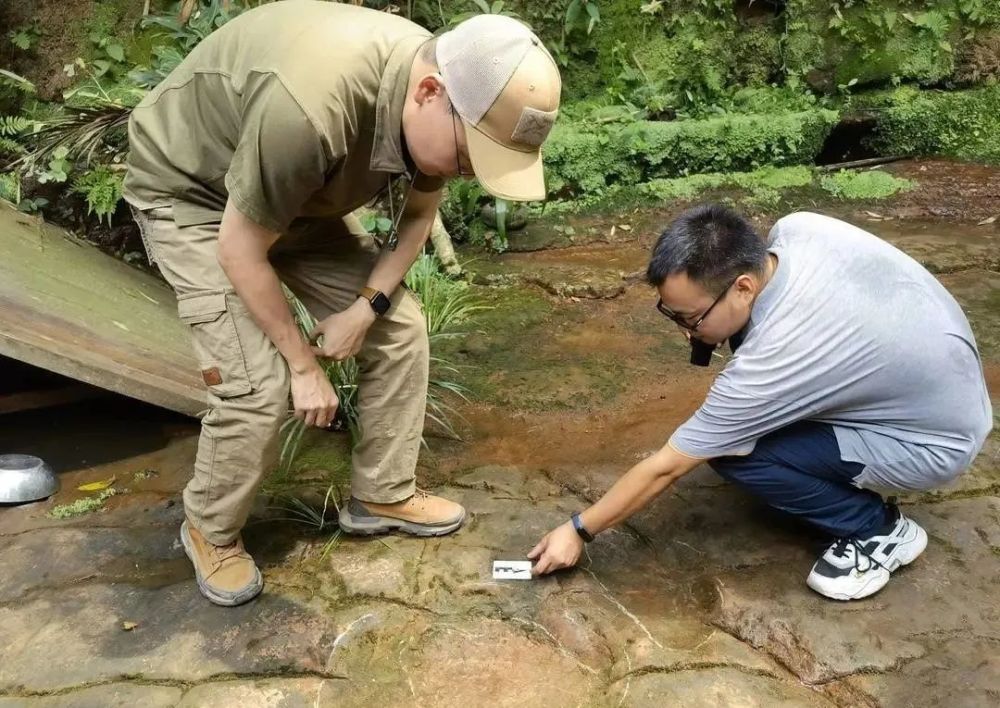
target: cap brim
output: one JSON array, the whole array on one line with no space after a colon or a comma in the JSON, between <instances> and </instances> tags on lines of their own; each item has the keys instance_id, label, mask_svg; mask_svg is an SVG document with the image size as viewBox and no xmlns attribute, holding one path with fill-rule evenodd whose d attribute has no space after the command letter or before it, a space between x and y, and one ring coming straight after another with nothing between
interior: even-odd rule
<instances>
[{"instance_id":1,"label":"cap brim","mask_svg":"<svg viewBox=\"0 0 1000 708\"><path fill-rule=\"evenodd\" d=\"M512 201L535 201L544 200L546 195L542 161L540 151L526 152L510 149L492 140L463 119L471 163L477 179L486 190L495 196Z\"/></svg>"}]
</instances>

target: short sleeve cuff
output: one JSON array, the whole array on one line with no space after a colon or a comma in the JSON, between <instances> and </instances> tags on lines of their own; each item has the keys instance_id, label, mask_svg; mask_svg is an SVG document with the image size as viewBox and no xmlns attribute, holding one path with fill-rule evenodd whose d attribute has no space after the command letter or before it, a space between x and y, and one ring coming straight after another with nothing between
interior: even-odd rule
<instances>
[{"instance_id":1,"label":"short sleeve cuff","mask_svg":"<svg viewBox=\"0 0 1000 708\"><path fill-rule=\"evenodd\" d=\"M224 178L230 200L242 214L264 228L276 233L283 233L287 228L287 224L283 224L268 211L245 197L240 188L234 175L230 173Z\"/></svg>"}]
</instances>

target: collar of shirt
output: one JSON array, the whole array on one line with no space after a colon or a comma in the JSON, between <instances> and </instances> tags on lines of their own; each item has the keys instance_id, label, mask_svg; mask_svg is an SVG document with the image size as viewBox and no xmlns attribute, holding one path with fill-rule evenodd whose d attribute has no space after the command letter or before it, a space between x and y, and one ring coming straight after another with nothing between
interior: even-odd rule
<instances>
[{"instance_id":1,"label":"collar of shirt","mask_svg":"<svg viewBox=\"0 0 1000 708\"><path fill-rule=\"evenodd\" d=\"M763 320L774 306L784 290L790 276L790 266L788 262L788 255L780 248L773 247L767 250L777 256L778 263L770 279L758 296L751 309L751 313L748 325L743 329L744 337L750 333L755 325Z\"/></svg>"},{"instance_id":2,"label":"collar of shirt","mask_svg":"<svg viewBox=\"0 0 1000 708\"><path fill-rule=\"evenodd\" d=\"M376 121L373 146L370 164L371 171L413 174L412 166L407 164L404 146L402 142L402 116L407 94L409 76L414 58L422 45L430 39L424 35L415 35L400 41L392 50L383 73L376 102Z\"/></svg>"}]
</instances>

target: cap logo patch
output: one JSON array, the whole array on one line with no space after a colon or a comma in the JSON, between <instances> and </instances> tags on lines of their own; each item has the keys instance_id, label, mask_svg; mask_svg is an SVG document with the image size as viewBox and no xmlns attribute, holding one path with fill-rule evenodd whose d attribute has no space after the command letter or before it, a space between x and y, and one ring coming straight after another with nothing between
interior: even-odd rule
<instances>
[{"instance_id":1,"label":"cap logo patch","mask_svg":"<svg viewBox=\"0 0 1000 708\"><path fill-rule=\"evenodd\" d=\"M512 142L528 145L535 147L540 147L547 137L555 122L558 110L547 112L529 107L525 107L511 137Z\"/></svg>"}]
</instances>

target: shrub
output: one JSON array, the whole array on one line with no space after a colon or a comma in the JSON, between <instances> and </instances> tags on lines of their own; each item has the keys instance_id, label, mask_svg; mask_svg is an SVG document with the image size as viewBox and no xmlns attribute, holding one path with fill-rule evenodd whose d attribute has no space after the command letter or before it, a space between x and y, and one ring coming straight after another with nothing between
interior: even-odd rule
<instances>
[{"instance_id":1,"label":"shrub","mask_svg":"<svg viewBox=\"0 0 1000 708\"><path fill-rule=\"evenodd\" d=\"M955 92L931 91L917 91L913 89L900 89L882 96L875 107L879 114L875 133L870 145L880 153L912 156L942 154L977 161L1000 163L1000 86L994 86Z\"/></svg>"}]
</instances>

